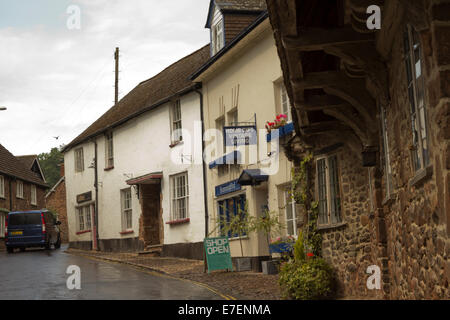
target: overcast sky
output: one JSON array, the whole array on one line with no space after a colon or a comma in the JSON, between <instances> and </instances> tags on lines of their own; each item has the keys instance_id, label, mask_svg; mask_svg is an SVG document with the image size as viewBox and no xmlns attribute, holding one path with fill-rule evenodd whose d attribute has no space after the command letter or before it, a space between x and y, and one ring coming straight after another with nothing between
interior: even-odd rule
<instances>
[{"instance_id":1,"label":"overcast sky","mask_svg":"<svg viewBox=\"0 0 450 320\"><path fill-rule=\"evenodd\" d=\"M8 111L0 111L0 143L15 155L36 154L49 151L53 147L68 143L113 105L114 96L114 47L120 47L120 65L119 100L139 83L151 77L172 63L201 47L209 42L209 32L204 27L210 0L73 0L0 0L0 106L6 106ZM80 29L69 29L66 23L76 28L76 12L67 9L74 4L80 9Z\"/></svg>"}]
</instances>

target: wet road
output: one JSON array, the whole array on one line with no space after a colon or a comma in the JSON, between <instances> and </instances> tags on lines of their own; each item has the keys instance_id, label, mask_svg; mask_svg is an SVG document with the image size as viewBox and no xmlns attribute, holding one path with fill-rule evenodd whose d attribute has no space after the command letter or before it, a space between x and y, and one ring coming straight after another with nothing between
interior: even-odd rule
<instances>
[{"instance_id":1,"label":"wet road","mask_svg":"<svg viewBox=\"0 0 450 320\"><path fill-rule=\"evenodd\" d=\"M220 299L222 298L207 289L188 282L148 274L120 264L112 264L64 253L65 247L63 246L58 250L28 249L24 252L15 251L12 255L0 251L0 299L18 299L22 300L45 299L71 299L75 300L92 299L129 299L150 300L161 299L166 300L179 299L183 300L188 299ZM78 265L81 270L81 290L68 290L66 283L69 276L66 272L68 265Z\"/></svg>"}]
</instances>

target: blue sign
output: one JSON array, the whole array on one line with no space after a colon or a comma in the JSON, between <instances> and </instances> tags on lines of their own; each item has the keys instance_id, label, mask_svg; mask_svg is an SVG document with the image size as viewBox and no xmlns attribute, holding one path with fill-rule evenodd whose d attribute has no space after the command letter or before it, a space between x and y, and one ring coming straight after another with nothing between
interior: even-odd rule
<instances>
[{"instance_id":1,"label":"blue sign","mask_svg":"<svg viewBox=\"0 0 450 320\"><path fill-rule=\"evenodd\" d=\"M215 196L217 197L230 193L241 190L241 186L238 182L238 180L234 180L229 182L215 187Z\"/></svg>"},{"instance_id":2,"label":"blue sign","mask_svg":"<svg viewBox=\"0 0 450 320\"><path fill-rule=\"evenodd\" d=\"M225 145L228 146L255 145L257 144L257 135L256 126L229 126L224 128L224 133Z\"/></svg>"}]
</instances>

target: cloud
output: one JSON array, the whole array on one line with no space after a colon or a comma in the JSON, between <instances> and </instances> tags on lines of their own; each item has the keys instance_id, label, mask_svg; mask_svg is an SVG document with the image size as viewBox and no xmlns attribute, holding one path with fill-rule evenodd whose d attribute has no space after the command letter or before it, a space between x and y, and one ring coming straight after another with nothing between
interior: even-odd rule
<instances>
[{"instance_id":1,"label":"cloud","mask_svg":"<svg viewBox=\"0 0 450 320\"><path fill-rule=\"evenodd\" d=\"M0 52L0 106L7 106L8 111L0 111L0 142L16 155L45 152L63 143L67 144L113 105L114 95L114 67L113 52L117 45L121 51L119 89L122 97L142 81L151 77L172 63L209 42L209 33L204 28L209 0L174 0L168 1L146 0L121 1L115 0L82 0L69 2L81 8L81 30L68 30L63 18L68 16L65 6L52 6L55 0L44 0L39 7L33 6L37 18L26 21L19 14L24 7L14 8L8 12L0 10ZM8 21L17 21L6 24L3 15L8 15ZM0 0L1 9L5 2L16 3L12 1ZM35 1L27 0L19 3L30 3ZM61 136L58 141L52 136ZM16 20L10 14L17 15Z\"/></svg>"}]
</instances>

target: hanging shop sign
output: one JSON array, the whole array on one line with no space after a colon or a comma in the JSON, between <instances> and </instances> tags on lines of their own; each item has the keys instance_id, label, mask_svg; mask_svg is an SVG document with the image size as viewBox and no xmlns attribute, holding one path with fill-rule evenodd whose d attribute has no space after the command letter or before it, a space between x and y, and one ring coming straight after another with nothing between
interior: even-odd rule
<instances>
[{"instance_id":1,"label":"hanging shop sign","mask_svg":"<svg viewBox=\"0 0 450 320\"><path fill-rule=\"evenodd\" d=\"M206 255L208 269L208 273L214 270L222 270L226 269L230 271L233 271L229 242L227 237L217 237L213 238L204 238L204 247Z\"/></svg>"},{"instance_id":2,"label":"hanging shop sign","mask_svg":"<svg viewBox=\"0 0 450 320\"><path fill-rule=\"evenodd\" d=\"M256 126L252 125L253 126L230 126L224 127L224 133L225 145L228 146L254 145L258 144L257 143L257 135Z\"/></svg>"}]
</instances>

